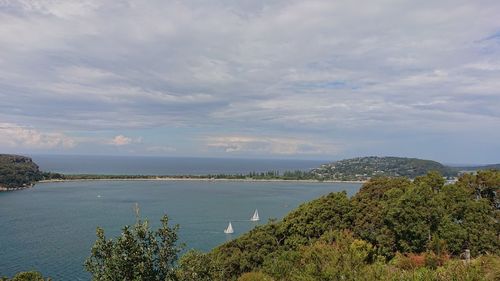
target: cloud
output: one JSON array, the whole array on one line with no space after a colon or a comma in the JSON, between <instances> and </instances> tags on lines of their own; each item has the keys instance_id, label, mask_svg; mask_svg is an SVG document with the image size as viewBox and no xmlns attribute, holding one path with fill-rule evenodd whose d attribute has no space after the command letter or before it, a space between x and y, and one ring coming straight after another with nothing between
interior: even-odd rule
<instances>
[{"instance_id":1,"label":"cloud","mask_svg":"<svg viewBox=\"0 0 500 281\"><path fill-rule=\"evenodd\" d=\"M135 143L140 143L144 140L143 139L142 137L135 138L127 137L123 135L117 135L110 141L108 143L115 146L123 146Z\"/></svg>"},{"instance_id":2,"label":"cloud","mask_svg":"<svg viewBox=\"0 0 500 281\"><path fill-rule=\"evenodd\" d=\"M57 132L62 131L104 139L111 134L118 137L123 131L139 134L147 130L154 141L151 146L161 145L174 131L177 144L191 143L192 148L178 149L178 153L199 153L205 145L189 141L207 135L225 135L229 131L238 136L286 136L301 140L310 136L315 147L322 146L317 139L362 146L366 139L383 139L387 134L411 137L416 129L422 135L431 136L440 132L467 135L470 127L490 139L498 139L500 134L491 130L500 120L500 98L498 78L500 74L500 46L498 42L500 1L440 1L426 2L381 0L368 2L312 0L270 1L162 1L35 0L29 1L0 1L0 120L30 128L48 127ZM434 142L422 143L422 150L439 146ZM234 141L234 148L243 151L243 143ZM273 152L272 144L260 144ZM251 155L250 143L245 148Z\"/></svg>"},{"instance_id":3,"label":"cloud","mask_svg":"<svg viewBox=\"0 0 500 281\"><path fill-rule=\"evenodd\" d=\"M262 155L270 154L287 155L291 155L304 154L308 155L327 154L332 155L339 151L339 146L334 144L327 144L308 141L300 139L262 136L218 136L216 137L208 137L206 140L206 145L210 148L221 150L227 153L254 153Z\"/></svg>"},{"instance_id":4,"label":"cloud","mask_svg":"<svg viewBox=\"0 0 500 281\"><path fill-rule=\"evenodd\" d=\"M69 149L75 147L77 144L77 140L60 132L41 132L34 129L21 127L16 124L8 123L0 123L0 147L2 146L14 148L33 149L51 149L58 148Z\"/></svg>"}]
</instances>

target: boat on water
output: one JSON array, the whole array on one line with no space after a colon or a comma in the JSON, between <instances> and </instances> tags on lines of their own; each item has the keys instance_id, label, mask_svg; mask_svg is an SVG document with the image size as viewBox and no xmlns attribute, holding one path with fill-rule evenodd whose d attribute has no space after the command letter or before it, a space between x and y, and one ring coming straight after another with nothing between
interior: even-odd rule
<instances>
[{"instance_id":1,"label":"boat on water","mask_svg":"<svg viewBox=\"0 0 500 281\"><path fill-rule=\"evenodd\" d=\"M224 231L224 233L229 234L235 233L234 232L231 222L230 221L228 226Z\"/></svg>"},{"instance_id":2,"label":"boat on water","mask_svg":"<svg viewBox=\"0 0 500 281\"><path fill-rule=\"evenodd\" d=\"M250 220L251 221L258 221L260 220L258 212L258 210L256 209L253 215Z\"/></svg>"}]
</instances>

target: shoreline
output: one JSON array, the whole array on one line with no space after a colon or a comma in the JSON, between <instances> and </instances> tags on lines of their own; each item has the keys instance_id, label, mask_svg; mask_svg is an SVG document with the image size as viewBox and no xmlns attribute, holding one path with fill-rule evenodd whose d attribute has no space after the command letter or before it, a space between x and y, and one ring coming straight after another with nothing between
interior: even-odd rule
<instances>
[{"instance_id":1,"label":"shoreline","mask_svg":"<svg viewBox=\"0 0 500 281\"><path fill-rule=\"evenodd\" d=\"M330 180L321 181L317 180L297 180L275 179L229 179L221 178L217 179L205 178L194 178L172 177L157 177L155 178L111 178L107 179L103 178L99 178L91 179L93 178L77 179L61 179L41 180L36 183L48 183L67 182L90 181L191 181L214 182L292 182L315 183L345 183L362 184L367 181L352 181Z\"/></svg>"},{"instance_id":2,"label":"shoreline","mask_svg":"<svg viewBox=\"0 0 500 281\"><path fill-rule=\"evenodd\" d=\"M29 185L17 187L12 188L8 188L3 186L0 186L0 192L16 191L21 190L22 190L34 187L35 185L34 183Z\"/></svg>"}]
</instances>

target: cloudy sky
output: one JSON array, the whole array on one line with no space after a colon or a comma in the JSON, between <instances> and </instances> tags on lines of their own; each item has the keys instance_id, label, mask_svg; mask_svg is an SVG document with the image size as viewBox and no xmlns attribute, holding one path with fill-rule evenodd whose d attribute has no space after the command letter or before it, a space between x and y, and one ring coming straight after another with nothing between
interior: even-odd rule
<instances>
[{"instance_id":1,"label":"cloudy sky","mask_svg":"<svg viewBox=\"0 0 500 281\"><path fill-rule=\"evenodd\" d=\"M498 163L500 157L500 1L351 1L184 0L180 1L64 0L0 0L0 152L26 153L97 154L327 159L332 160L354 156L377 155L407 156L433 159L449 163Z\"/></svg>"}]
</instances>

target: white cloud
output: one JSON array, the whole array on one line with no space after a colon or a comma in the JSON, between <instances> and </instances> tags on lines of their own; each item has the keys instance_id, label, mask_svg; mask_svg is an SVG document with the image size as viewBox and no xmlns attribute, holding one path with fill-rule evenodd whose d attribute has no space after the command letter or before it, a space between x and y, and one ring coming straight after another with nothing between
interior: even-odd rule
<instances>
[{"instance_id":1,"label":"white cloud","mask_svg":"<svg viewBox=\"0 0 500 281\"><path fill-rule=\"evenodd\" d=\"M77 144L77 140L60 132L41 132L35 129L20 127L19 125L10 123L0 123L0 147L2 146L14 148L33 149L49 149L60 148L67 149L75 147Z\"/></svg>"},{"instance_id":2,"label":"white cloud","mask_svg":"<svg viewBox=\"0 0 500 281\"><path fill-rule=\"evenodd\" d=\"M123 136L125 135L116 135L110 142L109 140L109 144L117 146L121 146L128 145L134 143L139 143L143 141L143 138L141 137L133 139L134 138Z\"/></svg>"},{"instance_id":3,"label":"white cloud","mask_svg":"<svg viewBox=\"0 0 500 281\"><path fill-rule=\"evenodd\" d=\"M188 143L192 135L221 134L231 131L240 136L260 134L270 136L284 135L299 139L311 135L311 143L330 138L340 142L360 143L367 138L381 139L386 132L409 136L416 125L423 135L450 129L465 135L473 121L476 130L488 133L491 140L500 136L489 129L498 122L500 104L499 85L500 39L497 20L500 9L499 1L353 1L301 0L253 1L168 1L162 0L140 1L56 0L0 1L0 119L6 122L56 128L60 131L76 131L81 135L98 136L100 144L113 142L102 135L110 133L117 136L123 131L148 130L160 139L164 130L184 128L175 140L181 144ZM279 145L281 151L302 151L294 144L286 145L284 141L270 140L261 146L268 151ZM233 141L226 150L250 151L254 141ZM130 143L125 136L115 143ZM428 142L421 147L437 145Z\"/></svg>"},{"instance_id":4,"label":"white cloud","mask_svg":"<svg viewBox=\"0 0 500 281\"><path fill-rule=\"evenodd\" d=\"M301 139L277 137L257 136L217 136L215 137L208 137L206 140L206 145L210 148L221 150L227 153L250 153L248 152L264 155L298 155L296 154L313 155L323 154L332 155L340 151L340 146L332 143L323 143L315 141L314 142Z\"/></svg>"}]
</instances>

